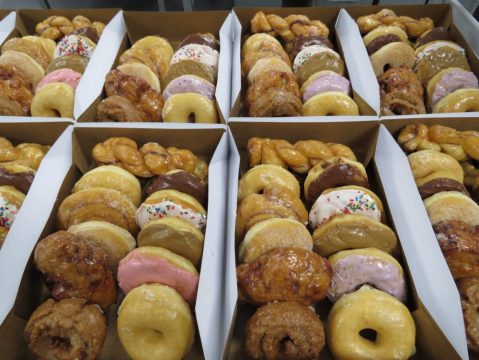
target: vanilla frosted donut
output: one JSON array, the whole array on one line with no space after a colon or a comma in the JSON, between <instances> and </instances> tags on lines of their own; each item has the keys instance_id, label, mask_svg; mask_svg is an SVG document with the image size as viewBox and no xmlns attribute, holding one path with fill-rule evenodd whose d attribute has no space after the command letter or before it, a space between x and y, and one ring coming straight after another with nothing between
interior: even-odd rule
<instances>
[{"instance_id":1,"label":"vanilla frosted donut","mask_svg":"<svg viewBox=\"0 0 479 360\"><path fill-rule=\"evenodd\" d=\"M304 63L306 63L312 56L321 52L325 52L329 53L340 60L339 54L335 51L324 46L320 45L313 45L304 48L298 53L294 60L293 65L293 72L296 73Z\"/></svg>"},{"instance_id":2,"label":"vanilla frosted donut","mask_svg":"<svg viewBox=\"0 0 479 360\"><path fill-rule=\"evenodd\" d=\"M165 101L166 101L172 96L176 94L185 93L196 93L204 96L211 100L214 100L215 92L215 85L204 79L198 76L192 75L183 75L171 81L168 85L164 90L162 95Z\"/></svg>"},{"instance_id":3,"label":"vanilla frosted donut","mask_svg":"<svg viewBox=\"0 0 479 360\"><path fill-rule=\"evenodd\" d=\"M187 44L176 51L172 58L170 62L170 66L181 61L186 60L190 60L199 62L210 67L217 73L218 64L219 58L219 53L215 50L210 47L205 45L195 44Z\"/></svg>"},{"instance_id":4,"label":"vanilla frosted donut","mask_svg":"<svg viewBox=\"0 0 479 360\"><path fill-rule=\"evenodd\" d=\"M313 205L309 214L309 222L312 228L315 229L336 215L345 214L353 214L366 216L375 220L380 221L382 216L383 208L382 204L379 198L369 190L365 188L357 186L345 186L325 191L318 197Z\"/></svg>"},{"instance_id":5,"label":"vanilla frosted donut","mask_svg":"<svg viewBox=\"0 0 479 360\"><path fill-rule=\"evenodd\" d=\"M407 307L394 297L386 293L363 285L357 292L344 295L336 302L329 313L327 325L327 339L330 350L336 360L389 359L408 359L414 354L416 330L414 321ZM367 329L374 330L377 334L375 341L364 338L359 332Z\"/></svg>"},{"instance_id":6,"label":"vanilla frosted donut","mask_svg":"<svg viewBox=\"0 0 479 360\"><path fill-rule=\"evenodd\" d=\"M304 103L308 100L315 95L326 92L335 91L342 92L349 96L351 91L350 88L350 83L348 79L340 75L333 71L329 70L323 70L325 71L320 71L310 76L306 82L302 85L300 90L303 103Z\"/></svg>"},{"instance_id":7,"label":"vanilla frosted donut","mask_svg":"<svg viewBox=\"0 0 479 360\"><path fill-rule=\"evenodd\" d=\"M330 301L335 302L345 294L353 292L361 285L368 284L393 296L403 302L406 300L406 285L404 272L399 262L387 253L375 248L365 248L363 249L347 250L341 251L333 255L328 258L333 271L331 284L328 290L328 297Z\"/></svg>"},{"instance_id":8,"label":"vanilla frosted donut","mask_svg":"<svg viewBox=\"0 0 479 360\"><path fill-rule=\"evenodd\" d=\"M51 83L42 87L34 96L31 103L31 115L34 117L56 117L69 118L73 119L73 112L75 92L73 88L69 85L64 83Z\"/></svg>"},{"instance_id":9,"label":"vanilla frosted donut","mask_svg":"<svg viewBox=\"0 0 479 360\"><path fill-rule=\"evenodd\" d=\"M303 105L303 116L352 116L359 115L359 110L357 104L347 95L342 92L336 91L328 91L315 95L306 101Z\"/></svg>"},{"instance_id":10,"label":"vanilla frosted donut","mask_svg":"<svg viewBox=\"0 0 479 360\"><path fill-rule=\"evenodd\" d=\"M263 72L268 71L276 71L288 73L292 73L291 68L283 60L273 57L268 58L263 58L257 61L253 67L252 67L247 76L248 83L251 85L256 77Z\"/></svg>"},{"instance_id":11,"label":"vanilla frosted donut","mask_svg":"<svg viewBox=\"0 0 479 360\"><path fill-rule=\"evenodd\" d=\"M78 35L67 35L62 38L58 43L55 49L54 58L68 56L73 54L77 54L90 59L96 47L95 43L88 38L84 36Z\"/></svg>"},{"instance_id":12,"label":"vanilla frosted donut","mask_svg":"<svg viewBox=\"0 0 479 360\"><path fill-rule=\"evenodd\" d=\"M129 356L136 360L149 360L153 359L176 360L183 358L193 346L195 332L194 319L189 306L177 291L170 287L158 284L144 284L134 289L127 294L118 311L117 330L119 338Z\"/></svg>"},{"instance_id":13,"label":"vanilla frosted donut","mask_svg":"<svg viewBox=\"0 0 479 360\"><path fill-rule=\"evenodd\" d=\"M216 109L215 102L205 96L191 92L189 93L184 93L172 95L166 101L162 110L162 117L164 122L176 122L185 123L190 122L190 119L194 119L195 123L218 123L218 117Z\"/></svg>"}]
</instances>

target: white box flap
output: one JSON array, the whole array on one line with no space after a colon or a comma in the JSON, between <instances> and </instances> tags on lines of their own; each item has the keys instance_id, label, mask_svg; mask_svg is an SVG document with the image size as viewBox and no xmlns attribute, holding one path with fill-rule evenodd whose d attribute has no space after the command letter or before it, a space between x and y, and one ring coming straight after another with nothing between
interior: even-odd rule
<instances>
[{"instance_id":1,"label":"white box flap","mask_svg":"<svg viewBox=\"0 0 479 360\"><path fill-rule=\"evenodd\" d=\"M21 208L11 228L0 253L0 286L2 290L2 295L0 303L0 324L4 321L14 304L25 267L36 243L42 232L54 205L63 180L72 163L72 134L73 126L69 126L50 149L40 165L30 189Z\"/></svg>"},{"instance_id":2,"label":"white box flap","mask_svg":"<svg viewBox=\"0 0 479 360\"><path fill-rule=\"evenodd\" d=\"M220 50L218 72L218 77L215 96L218 104L226 122L229 117L231 106L230 92L231 86L231 75L232 53L233 39L232 26L233 16L231 12L224 22L219 32L220 40Z\"/></svg>"},{"instance_id":3,"label":"white box flap","mask_svg":"<svg viewBox=\"0 0 479 360\"><path fill-rule=\"evenodd\" d=\"M452 13L453 21L455 25L462 34L468 43L477 55L479 55L479 38L477 35L479 32L479 24L471 14L461 5L459 1L455 0L451 0L449 1L452 5Z\"/></svg>"},{"instance_id":4,"label":"white box flap","mask_svg":"<svg viewBox=\"0 0 479 360\"><path fill-rule=\"evenodd\" d=\"M228 152L226 132L222 137L210 162L209 167L208 215L201 269L198 291L195 309L197 321L205 359L216 359L220 348L221 328L221 318L222 294L223 288L222 283L223 277L225 221L227 173L228 167L227 158Z\"/></svg>"},{"instance_id":5,"label":"white box flap","mask_svg":"<svg viewBox=\"0 0 479 360\"><path fill-rule=\"evenodd\" d=\"M5 18L0 21L0 44L4 44L3 43L10 33L14 30L15 26L16 16L16 12L12 11L14 12L9 13Z\"/></svg>"},{"instance_id":6,"label":"white box flap","mask_svg":"<svg viewBox=\"0 0 479 360\"><path fill-rule=\"evenodd\" d=\"M348 69L348 74L352 85L358 95L379 115L380 109L379 87L359 30L353 18L348 14L346 10L341 9L336 22L335 29L338 37L341 43L345 62Z\"/></svg>"},{"instance_id":7,"label":"white box flap","mask_svg":"<svg viewBox=\"0 0 479 360\"><path fill-rule=\"evenodd\" d=\"M234 11L232 11L233 19L233 27L234 33L233 33L232 68L231 93L231 106L232 108L240 95L241 89L241 37L242 27L240 22Z\"/></svg>"},{"instance_id":8,"label":"white box flap","mask_svg":"<svg viewBox=\"0 0 479 360\"><path fill-rule=\"evenodd\" d=\"M462 359L468 359L468 353L460 297L453 279L435 236L426 211L416 186L407 158L385 126L381 125L375 155L375 160L395 225L419 298L443 333L448 339Z\"/></svg>"},{"instance_id":9,"label":"white box flap","mask_svg":"<svg viewBox=\"0 0 479 360\"><path fill-rule=\"evenodd\" d=\"M94 101L101 93L103 89L104 80L106 75L110 70L113 64L123 39L126 33L126 29L123 17L123 12L119 11L115 16L106 26L94 52L79 83L75 93L74 114L74 118L77 119L89 108Z\"/></svg>"}]
</instances>

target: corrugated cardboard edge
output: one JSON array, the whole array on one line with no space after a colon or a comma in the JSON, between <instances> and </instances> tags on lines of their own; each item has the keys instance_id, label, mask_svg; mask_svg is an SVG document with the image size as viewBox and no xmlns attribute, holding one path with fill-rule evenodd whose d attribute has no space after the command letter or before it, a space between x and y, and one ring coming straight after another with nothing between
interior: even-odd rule
<instances>
[{"instance_id":1,"label":"corrugated cardboard edge","mask_svg":"<svg viewBox=\"0 0 479 360\"><path fill-rule=\"evenodd\" d=\"M16 19L16 15L17 15L15 11L10 12L6 17L1 20L0 25L0 43L1 45L15 28Z\"/></svg>"},{"instance_id":2,"label":"corrugated cardboard edge","mask_svg":"<svg viewBox=\"0 0 479 360\"><path fill-rule=\"evenodd\" d=\"M431 226L429 226L429 219L418 192L411 172L407 158L387 129L381 124L375 156L375 160L390 208L391 214L400 238L403 249L415 286L419 299L440 329L462 359L468 359L468 354L466 338L459 294ZM444 359L450 358L451 354L444 354Z\"/></svg>"},{"instance_id":3,"label":"corrugated cardboard edge","mask_svg":"<svg viewBox=\"0 0 479 360\"><path fill-rule=\"evenodd\" d=\"M53 208L60 187L67 172L71 165L72 125L69 125L48 152L38 170L29 192L11 228L8 236L0 252L0 286L2 290L2 295L0 303L0 325L13 307L24 270L33 249L44 228L46 222Z\"/></svg>"},{"instance_id":4,"label":"corrugated cardboard edge","mask_svg":"<svg viewBox=\"0 0 479 360\"><path fill-rule=\"evenodd\" d=\"M78 119L91 105L101 93L103 89L103 85L106 74L110 71L126 32L126 29L123 17L123 12L120 10L106 26L86 69L79 83L75 93L74 112L74 118Z\"/></svg>"}]
</instances>

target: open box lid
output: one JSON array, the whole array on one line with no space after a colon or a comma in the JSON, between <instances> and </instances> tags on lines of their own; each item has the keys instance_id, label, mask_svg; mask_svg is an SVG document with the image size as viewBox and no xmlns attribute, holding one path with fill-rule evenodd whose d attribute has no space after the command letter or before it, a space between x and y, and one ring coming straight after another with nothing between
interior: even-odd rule
<instances>
[{"instance_id":1,"label":"open box lid","mask_svg":"<svg viewBox=\"0 0 479 360\"><path fill-rule=\"evenodd\" d=\"M423 304L430 316L446 337L457 353L463 359L468 359L468 352L462 310L458 291L435 236L426 211L418 191L406 156L384 125L381 124L375 156L375 160L380 178L383 185L393 220L399 236L402 240L401 244L412 276L414 280L419 301ZM445 358L450 358L448 354L444 354Z\"/></svg>"},{"instance_id":2,"label":"open box lid","mask_svg":"<svg viewBox=\"0 0 479 360\"><path fill-rule=\"evenodd\" d=\"M0 285L3 289L0 304L0 324L4 321L14 304L26 264L51 212L64 177L71 165L72 132L73 126L69 125L50 149L42 161L31 187L12 226L0 252ZM46 132L45 125L51 125L51 123L30 123L25 124L37 137ZM16 122L11 124L19 131L30 131ZM31 141L38 141L35 137ZM48 132L52 134L53 130Z\"/></svg>"},{"instance_id":3,"label":"open box lid","mask_svg":"<svg viewBox=\"0 0 479 360\"><path fill-rule=\"evenodd\" d=\"M2 17L2 20L0 22L0 44L2 44L14 29L15 28L16 18L16 12L14 11L0 11L0 17Z\"/></svg>"}]
</instances>

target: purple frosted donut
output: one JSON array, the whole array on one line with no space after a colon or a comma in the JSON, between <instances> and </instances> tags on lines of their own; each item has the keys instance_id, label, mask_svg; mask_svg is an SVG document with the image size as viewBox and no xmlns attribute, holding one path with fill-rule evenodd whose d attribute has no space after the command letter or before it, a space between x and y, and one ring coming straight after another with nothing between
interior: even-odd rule
<instances>
[{"instance_id":1,"label":"purple frosted donut","mask_svg":"<svg viewBox=\"0 0 479 360\"><path fill-rule=\"evenodd\" d=\"M350 95L350 81L346 78L332 71L326 70L325 71L321 71L314 74L302 85L301 90L301 94L303 103L312 97L316 95L324 92L333 91L337 91L345 93L346 95Z\"/></svg>"},{"instance_id":2,"label":"purple frosted donut","mask_svg":"<svg viewBox=\"0 0 479 360\"><path fill-rule=\"evenodd\" d=\"M214 100L215 90L215 86L206 80L194 75L183 75L172 80L163 91L163 97L165 101L173 95L183 93L196 93L204 96L210 99L210 100Z\"/></svg>"}]
</instances>

